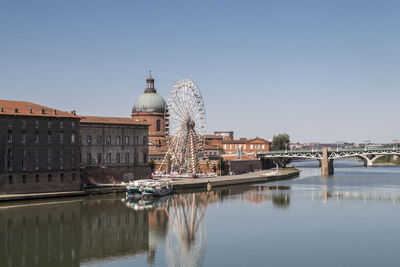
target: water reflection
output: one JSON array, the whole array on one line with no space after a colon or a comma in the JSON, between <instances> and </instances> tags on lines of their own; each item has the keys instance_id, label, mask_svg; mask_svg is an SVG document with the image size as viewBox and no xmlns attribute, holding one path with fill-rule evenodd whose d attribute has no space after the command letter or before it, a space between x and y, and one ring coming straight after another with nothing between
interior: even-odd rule
<instances>
[{"instance_id":1,"label":"water reflection","mask_svg":"<svg viewBox=\"0 0 400 267\"><path fill-rule=\"evenodd\" d=\"M223 205L236 206L239 210L244 205L249 206L273 207L273 210L285 210L285 212L277 212L275 218L268 213L269 223L280 216L292 216L290 210L292 204L298 207L309 207L309 203L336 203L354 201L365 203L378 202L396 204L400 202L400 182L397 175L389 173L384 176L369 176L356 169L352 175L341 176L339 168L336 175L329 179L324 179L318 176L278 182L273 184L256 184L212 189L208 192L195 192L174 195L158 199L121 201L121 196L89 197L78 199L51 200L0 205L0 266L73 266L98 264L118 266L122 259L126 259L130 265L139 259L150 265L189 266L201 266L206 262L207 243L213 243L213 236L207 238L206 220L207 210ZM246 224L246 218L238 217L237 220L243 219ZM251 212L260 212L259 208ZM324 205L328 211L329 205Z\"/></svg>"}]
</instances>

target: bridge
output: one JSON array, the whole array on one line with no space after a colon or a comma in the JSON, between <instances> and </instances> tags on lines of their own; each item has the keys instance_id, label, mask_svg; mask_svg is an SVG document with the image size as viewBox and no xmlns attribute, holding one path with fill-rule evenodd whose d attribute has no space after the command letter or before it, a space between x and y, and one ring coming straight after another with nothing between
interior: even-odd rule
<instances>
[{"instance_id":1,"label":"bridge","mask_svg":"<svg viewBox=\"0 0 400 267\"><path fill-rule=\"evenodd\" d=\"M376 147L354 148L343 148L331 149L325 148L314 150L291 150L277 151L261 152L257 153L258 158L275 158L282 157L286 158L307 159L314 159L320 161L322 175L328 175L333 174L333 161L334 159L355 157L359 158L364 162L364 166L368 166L369 167L374 166L375 161L383 156L388 155L400 156L400 147L394 146L396 147Z\"/></svg>"}]
</instances>

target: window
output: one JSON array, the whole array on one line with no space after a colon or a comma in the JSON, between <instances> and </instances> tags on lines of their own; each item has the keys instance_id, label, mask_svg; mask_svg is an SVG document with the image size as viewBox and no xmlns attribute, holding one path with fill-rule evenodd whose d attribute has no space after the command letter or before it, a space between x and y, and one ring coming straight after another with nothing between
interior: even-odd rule
<instances>
[{"instance_id":1,"label":"window","mask_svg":"<svg viewBox=\"0 0 400 267\"><path fill-rule=\"evenodd\" d=\"M75 173L72 173L72 181L75 181Z\"/></svg>"},{"instance_id":2,"label":"window","mask_svg":"<svg viewBox=\"0 0 400 267\"><path fill-rule=\"evenodd\" d=\"M71 125L72 128L75 128L75 122L72 122Z\"/></svg>"},{"instance_id":3,"label":"window","mask_svg":"<svg viewBox=\"0 0 400 267\"><path fill-rule=\"evenodd\" d=\"M48 133L48 144L51 144L52 142L52 134L50 130Z\"/></svg>"},{"instance_id":4,"label":"window","mask_svg":"<svg viewBox=\"0 0 400 267\"><path fill-rule=\"evenodd\" d=\"M12 142L13 139L12 130L8 130L8 142Z\"/></svg>"},{"instance_id":5,"label":"window","mask_svg":"<svg viewBox=\"0 0 400 267\"><path fill-rule=\"evenodd\" d=\"M34 143L39 143L39 132L36 130L34 134Z\"/></svg>"},{"instance_id":6,"label":"window","mask_svg":"<svg viewBox=\"0 0 400 267\"><path fill-rule=\"evenodd\" d=\"M74 148L72 148L71 153L71 162L72 168L75 168L75 152Z\"/></svg>"},{"instance_id":7,"label":"window","mask_svg":"<svg viewBox=\"0 0 400 267\"><path fill-rule=\"evenodd\" d=\"M37 128L39 127L39 121L35 120L34 123L34 127Z\"/></svg>"},{"instance_id":8,"label":"window","mask_svg":"<svg viewBox=\"0 0 400 267\"><path fill-rule=\"evenodd\" d=\"M13 184L13 177L11 174L9 177L9 184Z\"/></svg>"},{"instance_id":9,"label":"window","mask_svg":"<svg viewBox=\"0 0 400 267\"><path fill-rule=\"evenodd\" d=\"M138 144L139 142L139 137L138 136L134 136L134 144Z\"/></svg>"},{"instance_id":10,"label":"window","mask_svg":"<svg viewBox=\"0 0 400 267\"><path fill-rule=\"evenodd\" d=\"M225 150L227 147L227 145L225 143L223 147L224 147Z\"/></svg>"},{"instance_id":11,"label":"window","mask_svg":"<svg viewBox=\"0 0 400 267\"><path fill-rule=\"evenodd\" d=\"M60 165L60 169L63 169L64 167L64 152L62 148L60 148L60 159L59 161Z\"/></svg>"},{"instance_id":12,"label":"window","mask_svg":"<svg viewBox=\"0 0 400 267\"><path fill-rule=\"evenodd\" d=\"M47 168L50 169L51 169L52 163L52 150L50 149L48 149L48 153L47 164Z\"/></svg>"},{"instance_id":13,"label":"window","mask_svg":"<svg viewBox=\"0 0 400 267\"><path fill-rule=\"evenodd\" d=\"M125 144L128 145L129 143L129 136L125 136Z\"/></svg>"},{"instance_id":14,"label":"window","mask_svg":"<svg viewBox=\"0 0 400 267\"><path fill-rule=\"evenodd\" d=\"M138 154L136 153L134 153L134 163L137 163L138 161Z\"/></svg>"},{"instance_id":15,"label":"window","mask_svg":"<svg viewBox=\"0 0 400 267\"><path fill-rule=\"evenodd\" d=\"M24 148L22 151L22 160L21 164L22 170L26 170L26 151Z\"/></svg>"},{"instance_id":16,"label":"window","mask_svg":"<svg viewBox=\"0 0 400 267\"><path fill-rule=\"evenodd\" d=\"M147 145L148 144L147 137L148 136L143 136L143 145Z\"/></svg>"},{"instance_id":17,"label":"window","mask_svg":"<svg viewBox=\"0 0 400 267\"><path fill-rule=\"evenodd\" d=\"M35 182L38 183L39 183L39 176L37 173L35 176Z\"/></svg>"},{"instance_id":18,"label":"window","mask_svg":"<svg viewBox=\"0 0 400 267\"><path fill-rule=\"evenodd\" d=\"M63 121L60 121L60 129L63 129L63 125L64 125Z\"/></svg>"},{"instance_id":19,"label":"window","mask_svg":"<svg viewBox=\"0 0 400 267\"><path fill-rule=\"evenodd\" d=\"M265 147L265 145L262 145L262 149L266 148Z\"/></svg>"},{"instance_id":20,"label":"window","mask_svg":"<svg viewBox=\"0 0 400 267\"><path fill-rule=\"evenodd\" d=\"M62 144L64 143L64 136L63 132L60 132L59 135L59 143Z\"/></svg>"},{"instance_id":21,"label":"window","mask_svg":"<svg viewBox=\"0 0 400 267\"><path fill-rule=\"evenodd\" d=\"M13 121L11 120L9 120L8 125L9 128L12 128L13 124Z\"/></svg>"},{"instance_id":22,"label":"window","mask_svg":"<svg viewBox=\"0 0 400 267\"><path fill-rule=\"evenodd\" d=\"M22 132L21 138L21 142L24 143L26 142L26 133L24 129Z\"/></svg>"},{"instance_id":23,"label":"window","mask_svg":"<svg viewBox=\"0 0 400 267\"><path fill-rule=\"evenodd\" d=\"M97 136L97 144L102 144L102 136Z\"/></svg>"},{"instance_id":24,"label":"window","mask_svg":"<svg viewBox=\"0 0 400 267\"><path fill-rule=\"evenodd\" d=\"M26 175L22 175L22 183L26 183Z\"/></svg>"},{"instance_id":25,"label":"window","mask_svg":"<svg viewBox=\"0 0 400 267\"><path fill-rule=\"evenodd\" d=\"M75 134L74 131L71 135L71 143L75 143Z\"/></svg>"},{"instance_id":26,"label":"window","mask_svg":"<svg viewBox=\"0 0 400 267\"><path fill-rule=\"evenodd\" d=\"M62 173L60 173L60 181L63 182L64 180L64 174Z\"/></svg>"},{"instance_id":27,"label":"window","mask_svg":"<svg viewBox=\"0 0 400 267\"><path fill-rule=\"evenodd\" d=\"M48 121L48 128L51 128L52 124L51 125L51 121Z\"/></svg>"},{"instance_id":28,"label":"window","mask_svg":"<svg viewBox=\"0 0 400 267\"><path fill-rule=\"evenodd\" d=\"M111 153L107 153L107 159L106 157L107 163L107 164L111 164Z\"/></svg>"},{"instance_id":29,"label":"window","mask_svg":"<svg viewBox=\"0 0 400 267\"><path fill-rule=\"evenodd\" d=\"M147 155L145 152L143 155L143 163L147 163Z\"/></svg>"},{"instance_id":30,"label":"window","mask_svg":"<svg viewBox=\"0 0 400 267\"><path fill-rule=\"evenodd\" d=\"M50 174L48 174L48 182L51 182L52 180L52 175Z\"/></svg>"},{"instance_id":31,"label":"window","mask_svg":"<svg viewBox=\"0 0 400 267\"><path fill-rule=\"evenodd\" d=\"M87 156L87 164L92 164L92 158L90 153L88 153Z\"/></svg>"},{"instance_id":32,"label":"window","mask_svg":"<svg viewBox=\"0 0 400 267\"><path fill-rule=\"evenodd\" d=\"M253 145L251 143L250 148L251 149L253 149Z\"/></svg>"},{"instance_id":33,"label":"window","mask_svg":"<svg viewBox=\"0 0 400 267\"><path fill-rule=\"evenodd\" d=\"M111 136L107 136L106 143L106 144L110 145L108 144L111 144Z\"/></svg>"},{"instance_id":34,"label":"window","mask_svg":"<svg viewBox=\"0 0 400 267\"><path fill-rule=\"evenodd\" d=\"M92 136L89 136L88 134L87 139L87 144L90 145L92 144Z\"/></svg>"},{"instance_id":35,"label":"window","mask_svg":"<svg viewBox=\"0 0 400 267\"><path fill-rule=\"evenodd\" d=\"M13 153L12 149L8 149L7 152L7 169L8 171L12 171L12 155Z\"/></svg>"},{"instance_id":36,"label":"window","mask_svg":"<svg viewBox=\"0 0 400 267\"><path fill-rule=\"evenodd\" d=\"M161 131L161 120L157 120L156 123L156 131Z\"/></svg>"},{"instance_id":37,"label":"window","mask_svg":"<svg viewBox=\"0 0 400 267\"><path fill-rule=\"evenodd\" d=\"M129 153L125 153L125 163L129 163Z\"/></svg>"},{"instance_id":38,"label":"window","mask_svg":"<svg viewBox=\"0 0 400 267\"><path fill-rule=\"evenodd\" d=\"M97 160L98 164L101 164L102 160L102 155L103 154L99 153L97 155Z\"/></svg>"},{"instance_id":39,"label":"window","mask_svg":"<svg viewBox=\"0 0 400 267\"><path fill-rule=\"evenodd\" d=\"M26 127L26 122L27 121L23 120L21 122L21 127L24 128Z\"/></svg>"},{"instance_id":40,"label":"window","mask_svg":"<svg viewBox=\"0 0 400 267\"><path fill-rule=\"evenodd\" d=\"M116 156L116 163L120 163L120 153L117 153Z\"/></svg>"},{"instance_id":41,"label":"window","mask_svg":"<svg viewBox=\"0 0 400 267\"><path fill-rule=\"evenodd\" d=\"M39 168L39 159L38 150L36 147L34 150L34 155L35 169L38 170Z\"/></svg>"},{"instance_id":42,"label":"window","mask_svg":"<svg viewBox=\"0 0 400 267\"><path fill-rule=\"evenodd\" d=\"M121 137L119 136L118 135L116 141L117 145L120 145L121 143Z\"/></svg>"}]
</instances>

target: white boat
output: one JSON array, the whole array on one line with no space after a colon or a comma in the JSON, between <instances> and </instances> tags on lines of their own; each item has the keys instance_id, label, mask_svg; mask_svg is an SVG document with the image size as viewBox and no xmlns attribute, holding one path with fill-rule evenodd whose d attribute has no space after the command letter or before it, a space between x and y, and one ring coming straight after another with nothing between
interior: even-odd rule
<instances>
[{"instance_id":1,"label":"white boat","mask_svg":"<svg viewBox=\"0 0 400 267\"><path fill-rule=\"evenodd\" d=\"M136 180L132 182L130 181L128 185L126 187L126 194L128 197L131 196L151 196L158 197L167 195L172 193L173 189L172 181L169 179L144 179L140 180Z\"/></svg>"}]
</instances>

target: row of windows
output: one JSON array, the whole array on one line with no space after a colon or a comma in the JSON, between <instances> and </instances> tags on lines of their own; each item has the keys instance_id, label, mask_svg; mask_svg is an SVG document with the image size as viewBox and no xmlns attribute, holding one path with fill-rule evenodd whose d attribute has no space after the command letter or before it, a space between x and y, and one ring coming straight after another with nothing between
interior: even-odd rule
<instances>
[{"instance_id":1,"label":"row of windows","mask_svg":"<svg viewBox=\"0 0 400 267\"><path fill-rule=\"evenodd\" d=\"M104 163L108 164L117 163L117 164L122 163L121 153L116 153L114 158L113 153L106 153L105 155L105 159ZM91 153L88 153L86 157L86 161L87 165L96 164L102 164L103 162L103 155L102 153L98 153L96 154L96 158L94 159ZM122 155L124 159L123 163L130 163L130 153L125 153ZM146 163L147 161L147 155L145 152L143 155L142 153L142 158L140 159L142 163ZM139 158L137 153L134 153L134 162L139 162Z\"/></svg>"},{"instance_id":2,"label":"row of windows","mask_svg":"<svg viewBox=\"0 0 400 267\"><path fill-rule=\"evenodd\" d=\"M7 139L9 143L12 143L14 141L13 134L12 130L10 128L8 131L8 135ZM53 142L53 135L51 131L49 131L47 137L47 142L48 144L52 144ZM39 132L37 131L35 131L33 138L33 142L35 143L39 143ZM25 130L23 130L21 136L21 143L26 143L27 141L26 133ZM61 145L62 144L64 143L64 134L63 132L59 132L59 136L58 141ZM71 136L71 143L75 143L75 133L72 133Z\"/></svg>"},{"instance_id":3,"label":"row of windows","mask_svg":"<svg viewBox=\"0 0 400 267\"><path fill-rule=\"evenodd\" d=\"M12 172L13 168L13 155L14 153L12 149L8 149L7 152L7 170ZM53 150L51 149L47 149L47 169L52 169L53 165ZM34 165L35 170L39 170L39 150L40 149L37 148L33 149ZM22 149L21 152L21 169L26 171L27 153L26 149ZM63 148L59 149L59 167L60 169L64 169L64 158L65 154ZM72 149L71 152L71 164L74 169L76 166L74 149Z\"/></svg>"},{"instance_id":4,"label":"row of windows","mask_svg":"<svg viewBox=\"0 0 400 267\"><path fill-rule=\"evenodd\" d=\"M15 177L13 175L9 175L8 179L8 183L10 184L14 184L15 180L14 181ZM41 179L43 179L43 177L41 178L39 174L36 174L34 178L34 183L39 183ZM51 174L48 174L47 177L47 182L53 182L55 177ZM64 174L65 173L60 173L59 176L59 181L62 182L66 181ZM22 175L21 178L21 182L24 183L28 183L27 177L26 175ZM71 177L71 181L75 181L76 179L75 173L72 173Z\"/></svg>"},{"instance_id":5,"label":"row of windows","mask_svg":"<svg viewBox=\"0 0 400 267\"><path fill-rule=\"evenodd\" d=\"M114 144L112 137L113 136L106 136L105 144L109 145ZM96 144L101 145L103 144L103 137L100 135L98 135L96 139ZM124 136L124 143L125 145L129 145L131 143L131 139L130 136ZM121 145L121 136L116 136L115 140L115 144L117 145ZM93 143L92 137L93 136L89 135L87 137L87 144L90 145ZM147 136L143 136L142 140L142 144L144 145L147 145L148 141ZM133 140L133 144L139 144L139 136L134 136Z\"/></svg>"},{"instance_id":6,"label":"row of windows","mask_svg":"<svg viewBox=\"0 0 400 267\"><path fill-rule=\"evenodd\" d=\"M246 149L247 145L245 143L244 145L240 144L239 145L235 144L236 145L228 144L230 145L224 144L224 149L227 149L229 145L229 149L240 148L244 147L242 148ZM255 145L251 144L250 147L250 149L265 149L265 145L261 145L257 144Z\"/></svg>"},{"instance_id":7,"label":"row of windows","mask_svg":"<svg viewBox=\"0 0 400 267\"><path fill-rule=\"evenodd\" d=\"M14 124L14 122L13 120L9 120L8 125L9 128L12 128ZM60 129L63 129L64 127L64 123L63 121L59 121L59 125L58 125ZM25 120L21 120L21 127L24 128L26 127L26 122ZM35 120L34 122L34 126L35 128L39 128L39 121ZM48 121L47 123L47 127L50 128L52 128L52 121ZM76 124L75 122L71 122L71 127L74 128L75 128Z\"/></svg>"}]
</instances>

